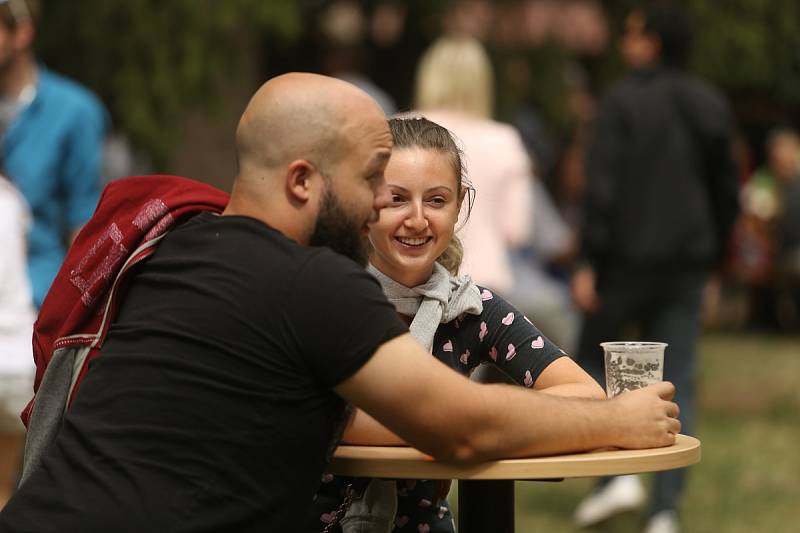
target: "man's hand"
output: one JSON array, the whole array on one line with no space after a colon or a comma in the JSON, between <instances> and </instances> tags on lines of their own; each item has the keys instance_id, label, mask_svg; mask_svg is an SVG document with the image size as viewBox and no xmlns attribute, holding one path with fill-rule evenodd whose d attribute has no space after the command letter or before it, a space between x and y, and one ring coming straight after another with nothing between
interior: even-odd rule
<instances>
[{"instance_id":1,"label":"man's hand","mask_svg":"<svg viewBox=\"0 0 800 533\"><path fill-rule=\"evenodd\" d=\"M674 444L676 434L680 432L681 424L677 418L679 414L679 408L677 404L671 401L675 392L675 386L669 382L661 382L636 390L622 393L610 401L615 403L618 408L612 423L619 423L618 447L634 449L660 447Z\"/></svg>"},{"instance_id":2,"label":"man's hand","mask_svg":"<svg viewBox=\"0 0 800 533\"><path fill-rule=\"evenodd\" d=\"M577 306L581 311L589 313L593 312L599 309L601 303L596 291L596 275L593 269L588 266L582 266L573 273L570 284L573 298Z\"/></svg>"}]
</instances>

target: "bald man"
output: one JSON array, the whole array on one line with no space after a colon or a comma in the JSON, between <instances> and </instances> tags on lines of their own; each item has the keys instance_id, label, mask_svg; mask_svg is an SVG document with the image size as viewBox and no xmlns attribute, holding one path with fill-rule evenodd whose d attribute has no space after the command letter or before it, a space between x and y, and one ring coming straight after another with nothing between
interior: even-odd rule
<instances>
[{"instance_id":1,"label":"bald man","mask_svg":"<svg viewBox=\"0 0 800 533\"><path fill-rule=\"evenodd\" d=\"M641 447L669 445L679 429L669 383L608 400L574 400L503 385L478 385L453 372L420 348L364 268L366 232L388 200L383 172L391 152L392 139L380 108L359 89L335 79L307 74L290 74L268 81L252 98L236 131L240 170L223 216L201 213L170 232L133 279L102 353L86 377L53 446L0 515L0 532L257 532L297 532L330 453L338 441L353 403L421 450L443 459L459 461L570 451L604 446Z\"/></svg>"}]
</instances>

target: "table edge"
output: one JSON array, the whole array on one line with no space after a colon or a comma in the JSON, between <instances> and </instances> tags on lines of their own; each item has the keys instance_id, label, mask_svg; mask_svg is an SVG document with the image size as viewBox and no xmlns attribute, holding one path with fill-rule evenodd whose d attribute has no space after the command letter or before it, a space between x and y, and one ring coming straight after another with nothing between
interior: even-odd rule
<instances>
[{"instance_id":1,"label":"table edge","mask_svg":"<svg viewBox=\"0 0 800 533\"><path fill-rule=\"evenodd\" d=\"M689 466L701 460L701 442L696 438L681 434L676 436L676 443L667 447L642 450L612 450L542 457L502 460L466 465L435 462L432 458L413 448L405 447L341 446L337 449L327 471L334 474L352 476L421 479L520 479L546 479L601 476L661 471Z\"/></svg>"}]
</instances>

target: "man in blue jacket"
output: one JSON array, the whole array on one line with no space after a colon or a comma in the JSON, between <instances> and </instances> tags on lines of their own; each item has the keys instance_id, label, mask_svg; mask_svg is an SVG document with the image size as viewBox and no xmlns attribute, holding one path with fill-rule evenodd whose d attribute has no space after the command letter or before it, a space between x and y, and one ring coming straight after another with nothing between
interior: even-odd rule
<instances>
[{"instance_id":1,"label":"man in blue jacket","mask_svg":"<svg viewBox=\"0 0 800 533\"><path fill-rule=\"evenodd\" d=\"M34 0L0 0L0 155L0 168L22 193L31 208L33 224L28 236L28 268L31 279L35 305L39 307L64 258L66 248L77 231L93 213L99 194L103 146L108 119L101 102L84 87L37 64L33 49L39 4Z\"/></svg>"}]
</instances>

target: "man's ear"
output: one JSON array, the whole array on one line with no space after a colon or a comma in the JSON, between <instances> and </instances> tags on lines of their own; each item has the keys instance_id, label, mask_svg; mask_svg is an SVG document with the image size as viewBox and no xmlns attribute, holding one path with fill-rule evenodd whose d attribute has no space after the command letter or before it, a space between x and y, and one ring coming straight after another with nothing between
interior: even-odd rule
<instances>
[{"instance_id":1,"label":"man's ear","mask_svg":"<svg viewBox=\"0 0 800 533\"><path fill-rule=\"evenodd\" d=\"M293 201L305 202L310 199L312 192L313 181L318 173L314 165L306 160L296 160L288 165L286 173L286 186L288 194Z\"/></svg>"},{"instance_id":2,"label":"man's ear","mask_svg":"<svg viewBox=\"0 0 800 533\"><path fill-rule=\"evenodd\" d=\"M14 30L13 42L14 46L17 50L25 50L32 47L35 34L35 29L31 20L23 20L18 23Z\"/></svg>"}]
</instances>

